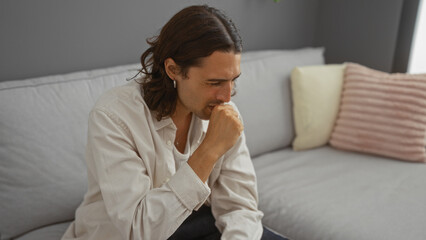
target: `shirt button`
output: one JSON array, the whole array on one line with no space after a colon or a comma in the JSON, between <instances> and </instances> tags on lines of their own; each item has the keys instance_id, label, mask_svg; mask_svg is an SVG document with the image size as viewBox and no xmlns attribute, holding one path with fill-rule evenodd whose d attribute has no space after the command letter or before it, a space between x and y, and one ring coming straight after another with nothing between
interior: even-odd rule
<instances>
[{"instance_id":1,"label":"shirt button","mask_svg":"<svg viewBox=\"0 0 426 240\"><path fill-rule=\"evenodd\" d=\"M172 144L170 140L168 140L167 143L168 146L171 146Z\"/></svg>"}]
</instances>

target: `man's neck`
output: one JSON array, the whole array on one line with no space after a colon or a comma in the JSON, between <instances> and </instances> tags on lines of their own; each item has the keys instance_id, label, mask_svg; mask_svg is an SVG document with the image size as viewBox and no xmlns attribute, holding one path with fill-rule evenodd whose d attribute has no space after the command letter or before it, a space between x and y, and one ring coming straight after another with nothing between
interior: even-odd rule
<instances>
[{"instance_id":1,"label":"man's neck","mask_svg":"<svg viewBox=\"0 0 426 240\"><path fill-rule=\"evenodd\" d=\"M192 117L192 113L183 108L182 107L181 105L177 104L176 110L172 117L171 117L177 129L176 132L175 142L174 143L179 152L184 153L185 148L189 129L191 122Z\"/></svg>"},{"instance_id":2,"label":"man's neck","mask_svg":"<svg viewBox=\"0 0 426 240\"><path fill-rule=\"evenodd\" d=\"M182 106L180 102L178 101L176 105L176 109L174 113L173 113L171 117L174 123L178 130L187 128L187 125L188 127L190 123L192 118L192 113Z\"/></svg>"}]
</instances>

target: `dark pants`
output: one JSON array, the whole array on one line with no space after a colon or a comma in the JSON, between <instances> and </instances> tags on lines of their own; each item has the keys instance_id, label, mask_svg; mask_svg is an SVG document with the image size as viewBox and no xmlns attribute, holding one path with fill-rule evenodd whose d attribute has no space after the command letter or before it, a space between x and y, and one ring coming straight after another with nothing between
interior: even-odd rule
<instances>
[{"instance_id":1,"label":"dark pants","mask_svg":"<svg viewBox=\"0 0 426 240\"><path fill-rule=\"evenodd\" d=\"M215 226L215 220L211 212L211 208L204 205L198 211L194 211L181 225L169 239L170 240L213 240L220 239L221 235L219 231ZM286 240L286 239L278 235L263 227L263 234L261 240Z\"/></svg>"}]
</instances>

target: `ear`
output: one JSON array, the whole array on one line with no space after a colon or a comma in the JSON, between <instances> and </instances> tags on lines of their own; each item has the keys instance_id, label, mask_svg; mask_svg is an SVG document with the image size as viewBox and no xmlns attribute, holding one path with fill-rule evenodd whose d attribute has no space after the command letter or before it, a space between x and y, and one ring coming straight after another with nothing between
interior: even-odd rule
<instances>
[{"instance_id":1,"label":"ear","mask_svg":"<svg viewBox=\"0 0 426 240\"><path fill-rule=\"evenodd\" d=\"M172 58L168 58L164 61L164 65L166 73L169 77L171 79L176 81L179 77L180 75L180 71L179 67Z\"/></svg>"}]
</instances>

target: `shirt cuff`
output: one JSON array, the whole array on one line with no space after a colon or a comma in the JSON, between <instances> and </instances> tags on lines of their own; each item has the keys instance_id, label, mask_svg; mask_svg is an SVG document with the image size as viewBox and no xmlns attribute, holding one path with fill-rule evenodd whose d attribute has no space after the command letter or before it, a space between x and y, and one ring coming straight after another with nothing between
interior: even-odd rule
<instances>
[{"instance_id":1,"label":"shirt cuff","mask_svg":"<svg viewBox=\"0 0 426 240\"><path fill-rule=\"evenodd\" d=\"M185 162L178 170L172 178L167 183L171 189L187 209L194 210L198 210L207 199L211 191L207 184L203 183L190 166Z\"/></svg>"}]
</instances>

